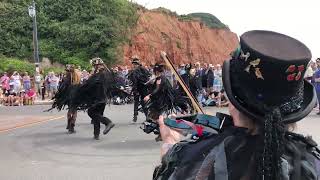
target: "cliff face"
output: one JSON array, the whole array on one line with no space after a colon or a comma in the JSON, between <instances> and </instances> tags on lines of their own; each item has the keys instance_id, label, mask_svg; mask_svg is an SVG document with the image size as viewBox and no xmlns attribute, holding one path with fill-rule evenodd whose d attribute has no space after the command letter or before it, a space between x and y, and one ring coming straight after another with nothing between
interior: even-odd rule
<instances>
[{"instance_id":1,"label":"cliff face","mask_svg":"<svg viewBox=\"0 0 320 180\"><path fill-rule=\"evenodd\" d=\"M228 58L230 53L238 46L238 42L237 35L229 30L225 29L210 29L202 23L198 21L179 21L178 18L159 12L148 11L141 13L133 36L130 43L124 47L124 64L130 64L130 57L134 55L138 55L144 64L148 65L153 64L156 62L161 62L160 51L165 51L171 60L176 64L194 62L198 61L215 64L221 63Z\"/></svg>"}]
</instances>

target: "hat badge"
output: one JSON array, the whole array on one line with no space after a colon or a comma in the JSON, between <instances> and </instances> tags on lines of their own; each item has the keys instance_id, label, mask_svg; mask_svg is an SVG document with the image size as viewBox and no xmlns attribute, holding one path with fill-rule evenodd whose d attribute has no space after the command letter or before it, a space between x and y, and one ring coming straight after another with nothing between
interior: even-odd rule
<instances>
[{"instance_id":1,"label":"hat badge","mask_svg":"<svg viewBox=\"0 0 320 180\"><path fill-rule=\"evenodd\" d=\"M298 66L294 65L291 65L287 68L286 73L291 73L287 75L287 81L295 81L293 80L297 81L301 79L303 71L305 70L305 66L303 65Z\"/></svg>"},{"instance_id":2,"label":"hat badge","mask_svg":"<svg viewBox=\"0 0 320 180\"><path fill-rule=\"evenodd\" d=\"M250 62L249 65L243 70L245 71L249 73L250 73L251 66L252 67L253 67L255 71L255 75L257 79L261 79L264 80L264 78L261 71L260 72L260 68L257 66L259 65L261 60L258 58L257 59Z\"/></svg>"},{"instance_id":3,"label":"hat badge","mask_svg":"<svg viewBox=\"0 0 320 180\"><path fill-rule=\"evenodd\" d=\"M250 52L246 52L246 54L244 54L244 53L241 49L240 58L240 59L244 59L246 62L250 56Z\"/></svg>"}]
</instances>

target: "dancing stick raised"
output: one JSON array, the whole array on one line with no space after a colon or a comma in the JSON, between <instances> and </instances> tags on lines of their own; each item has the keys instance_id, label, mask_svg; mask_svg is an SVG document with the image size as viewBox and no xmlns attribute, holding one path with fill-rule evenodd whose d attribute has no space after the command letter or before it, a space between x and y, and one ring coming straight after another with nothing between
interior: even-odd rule
<instances>
[{"instance_id":1,"label":"dancing stick raised","mask_svg":"<svg viewBox=\"0 0 320 180\"><path fill-rule=\"evenodd\" d=\"M188 88L183 80L173 65L173 64L169 59L164 51L161 51L161 56L163 60L164 60L166 64L170 69L177 79L179 83L190 99L194 108L195 108L198 113L200 113L205 114L203 110L199 104L196 99L191 92L189 88Z\"/></svg>"}]
</instances>

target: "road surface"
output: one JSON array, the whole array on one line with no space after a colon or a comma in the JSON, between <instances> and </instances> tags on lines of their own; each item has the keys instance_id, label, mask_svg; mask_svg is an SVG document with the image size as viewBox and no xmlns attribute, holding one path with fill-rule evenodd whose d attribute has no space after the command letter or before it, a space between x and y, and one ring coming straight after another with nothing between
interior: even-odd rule
<instances>
[{"instance_id":1,"label":"road surface","mask_svg":"<svg viewBox=\"0 0 320 180\"><path fill-rule=\"evenodd\" d=\"M93 140L93 128L87 115L83 112L79 113L78 119L76 125L76 134L67 134L65 129L66 123L65 111L59 112L55 111L51 112L42 112L50 106L0 107L0 141L1 145L0 152L0 180L101 180L151 180L153 169L160 161L159 150L160 144L154 141L155 135L143 133L139 128L139 123L135 124L131 124L133 105L122 105L118 106L112 105L106 107L105 115L112 119L116 125L106 136L101 135L100 141ZM319 117L313 112L303 123L299 123L299 131L313 134L317 142L320 142ZM212 112L219 110L226 112L228 109L208 109ZM143 122L142 114L137 122Z\"/></svg>"}]
</instances>

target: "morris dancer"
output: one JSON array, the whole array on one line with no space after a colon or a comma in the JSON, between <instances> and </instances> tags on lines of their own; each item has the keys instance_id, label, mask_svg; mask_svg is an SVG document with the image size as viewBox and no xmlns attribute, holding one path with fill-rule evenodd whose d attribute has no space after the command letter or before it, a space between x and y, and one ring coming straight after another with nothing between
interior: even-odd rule
<instances>
[{"instance_id":1,"label":"morris dancer","mask_svg":"<svg viewBox=\"0 0 320 180\"><path fill-rule=\"evenodd\" d=\"M174 111L180 111L185 112L188 110L189 106L187 97L182 96L180 92L174 89L173 88L169 81L164 74L164 65L159 64L155 64L153 71L155 74L156 78L153 86L153 90L151 94L147 95L144 99L145 102L147 102L148 118L150 118L153 122L157 122L160 117L166 115L170 114ZM162 140L160 135L154 140L158 141Z\"/></svg>"},{"instance_id":2,"label":"morris dancer","mask_svg":"<svg viewBox=\"0 0 320 180\"><path fill-rule=\"evenodd\" d=\"M71 108L70 105L71 99L72 101L72 96L77 89L79 88L81 76L81 72L77 69L76 70L74 65L67 64L66 67L65 72L66 70L66 75L63 79L58 89L58 91L53 98L54 101L51 109L50 110L55 108L59 110L60 112L66 105L68 106L67 121L67 128L66 128L70 134L75 133L74 126L75 128L75 123L77 115L77 111L75 108Z\"/></svg>"},{"instance_id":3,"label":"morris dancer","mask_svg":"<svg viewBox=\"0 0 320 180\"><path fill-rule=\"evenodd\" d=\"M107 67L104 63L102 59L98 58L95 58L90 61L94 69L93 75L89 77L89 78L85 83L81 85L79 89L75 94L73 98L72 105L75 108L79 110L88 110L88 115L92 120L94 127L94 139L99 141L100 129L100 123L104 124L105 128L102 134L106 134L116 125L108 118L103 116L104 110L107 102L110 102L113 96L117 94L117 92L121 91L116 85L114 74Z\"/></svg>"},{"instance_id":4,"label":"morris dancer","mask_svg":"<svg viewBox=\"0 0 320 180\"><path fill-rule=\"evenodd\" d=\"M132 84L132 91L134 98L134 111L133 122L136 122L137 120L138 113L139 109L139 105L141 105L142 110L147 118L147 112L145 108L145 103L143 100L144 97L148 95L148 85L146 85L149 80L151 75L149 71L142 66L138 57L133 57L131 62L133 66L133 70L129 72L128 77Z\"/></svg>"}]
</instances>

